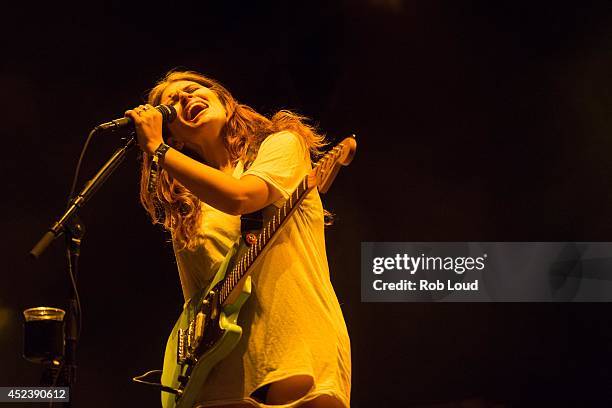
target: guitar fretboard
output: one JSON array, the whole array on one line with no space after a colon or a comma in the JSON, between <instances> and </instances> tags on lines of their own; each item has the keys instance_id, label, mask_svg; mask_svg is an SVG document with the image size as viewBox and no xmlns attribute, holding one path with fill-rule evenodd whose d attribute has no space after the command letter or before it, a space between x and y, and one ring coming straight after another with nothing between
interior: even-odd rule
<instances>
[{"instance_id":1,"label":"guitar fretboard","mask_svg":"<svg viewBox=\"0 0 612 408\"><path fill-rule=\"evenodd\" d=\"M219 292L219 301L223 305L235 288L248 273L250 268L272 239L274 235L303 200L309 191L317 186L322 193L326 192L338 169L338 162L341 161L343 165L348 165L353 156L348 156L349 151L353 154L356 146L353 138L347 138L325 154L315 165L310 173L304 177L298 186L284 203L282 207L277 209L275 213L262 230L257 237L257 241L244 253L234 265L232 269L226 276L220 285Z\"/></svg>"},{"instance_id":2,"label":"guitar fretboard","mask_svg":"<svg viewBox=\"0 0 612 408\"><path fill-rule=\"evenodd\" d=\"M278 208L276 212L273 216L266 224L257 237L256 243L250 246L248 250L235 264L231 271L225 278L221 286L219 294L219 300L223 304L236 286L246 274L257 258L263 251L274 235L287 219L303 200L308 192L313 188L308 188L308 176L305 176L301 182L285 202L282 207Z\"/></svg>"}]
</instances>

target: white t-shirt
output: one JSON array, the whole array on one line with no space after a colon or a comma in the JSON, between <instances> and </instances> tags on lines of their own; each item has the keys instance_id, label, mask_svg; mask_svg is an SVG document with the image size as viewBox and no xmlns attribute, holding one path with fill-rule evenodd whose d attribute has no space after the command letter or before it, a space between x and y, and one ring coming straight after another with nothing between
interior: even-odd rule
<instances>
[{"instance_id":1,"label":"white t-shirt","mask_svg":"<svg viewBox=\"0 0 612 408\"><path fill-rule=\"evenodd\" d=\"M210 374L201 394L201 406L246 402L258 406L257 402L248 396L261 386L296 375L307 375L313 378L314 386L304 398L283 406L292 407L323 394L334 396L345 406L349 407L351 368L349 337L338 301L330 281L324 241L323 210L318 192L314 188L306 197L300 206L286 222L252 273L253 291L240 313L239 321L244 333L238 345ZM210 282L231 246L240 234L240 217L229 215L202 203L203 216L196 250L175 251L183 292L186 300ZM265 222L293 191L311 169L309 152L301 137L285 130L269 136L262 142L257 157L245 173L239 162L232 176L236 178L246 175L257 176L279 191L284 198L263 210Z\"/></svg>"}]
</instances>

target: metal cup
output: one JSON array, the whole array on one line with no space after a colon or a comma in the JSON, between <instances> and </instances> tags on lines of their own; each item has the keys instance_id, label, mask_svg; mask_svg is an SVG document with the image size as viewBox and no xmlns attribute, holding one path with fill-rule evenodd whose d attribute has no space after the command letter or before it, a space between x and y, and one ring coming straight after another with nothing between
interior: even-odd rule
<instances>
[{"instance_id":1,"label":"metal cup","mask_svg":"<svg viewBox=\"0 0 612 408\"><path fill-rule=\"evenodd\" d=\"M61 360L64 355L64 347L65 343L64 334L64 321L65 311L61 309L49 307L37 307L28 309L23 312L25 318L24 327L24 342L23 357L29 361L37 363L49 363L55 360Z\"/></svg>"}]
</instances>

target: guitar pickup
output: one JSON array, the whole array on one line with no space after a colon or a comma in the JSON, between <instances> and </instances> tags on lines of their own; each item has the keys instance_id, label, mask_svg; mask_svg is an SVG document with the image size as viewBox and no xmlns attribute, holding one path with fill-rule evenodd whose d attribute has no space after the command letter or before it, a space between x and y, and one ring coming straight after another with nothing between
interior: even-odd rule
<instances>
[{"instance_id":1,"label":"guitar pickup","mask_svg":"<svg viewBox=\"0 0 612 408\"><path fill-rule=\"evenodd\" d=\"M193 349L195 349L199 346L202 339L204 335L206 326L206 313L200 312L196 315L195 322L195 332Z\"/></svg>"}]
</instances>

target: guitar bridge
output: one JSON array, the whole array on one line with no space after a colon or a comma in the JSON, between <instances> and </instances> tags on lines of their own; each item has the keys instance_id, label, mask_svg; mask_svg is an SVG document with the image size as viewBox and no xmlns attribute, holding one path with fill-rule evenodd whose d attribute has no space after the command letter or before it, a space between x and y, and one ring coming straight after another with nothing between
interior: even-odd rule
<instances>
[{"instance_id":1,"label":"guitar bridge","mask_svg":"<svg viewBox=\"0 0 612 408\"><path fill-rule=\"evenodd\" d=\"M186 359L186 347L185 340L186 336L185 331L184 329L178 329L177 350L177 363L181 365L185 363Z\"/></svg>"}]
</instances>

